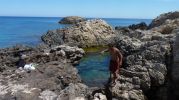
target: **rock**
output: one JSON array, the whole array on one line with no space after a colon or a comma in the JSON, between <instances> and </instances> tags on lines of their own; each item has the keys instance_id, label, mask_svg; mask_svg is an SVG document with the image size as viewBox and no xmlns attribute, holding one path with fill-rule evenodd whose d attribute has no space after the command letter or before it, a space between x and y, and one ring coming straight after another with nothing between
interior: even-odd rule
<instances>
[{"instance_id":1,"label":"rock","mask_svg":"<svg viewBox=\"0 0 179 100\"><path fill-rule=\"evenodd\" d=\"M101 93L97 93L94 95L94 99L92 100L107 100L106 96Z\"/></svg>"},{"instance_id":2,"label":"rock","mask_svg":"<svg viewBox=\"0 0 179 100\"><path fill-rule=\"evenodd\" d=\"M174 90L173 95L174 93L173 97L175 97L175 100L179 99L179 84L178 86L179 82L179 32L178 30L177 35L175 39L175 41L173 47L173 66L171 70L172 70L171 73L172 81L172 85L171 83L172 87L173 92Z\"/></svg>"},{"instance_id":3,"label":"rock","mask_svg":"<svg viewBox=\"0 0 179 100\"><path fill-rule=\"evenodd\" d=\"M85 21L87 19L77 16L67 16L69 17L65 17L62 19L61 20L59 23L62 24L75 24L76 23Z\"/></svg>"},{"instance_id":4,"label":"rock","mask_svg":"<svg viewBox=\"0 0 179 100\"><path fill-rule=\"evenodd\" d=\"M179 18L179 12L177 11L173 12L171 12L162 14L153 20L149 26L149 29L160 26L161 25L167 21L167 20L171 20Z\"/></svg>"},{"instance_id":5,"label":"rock","mask_svg":"<svg viewBox=\"0 0 179 100\"><path fill-rule=\"evenodd\" d=\"M113 87L109 87L109 89L114 97L118 99L131 100L131 99L138 100L146 100L146 93L148 97L148 92L152 89L157 87L160 88L160 86L164 85L166 81L167 69L166 61L171 54L171 50L170 43L173 39L175 36L172 34L166 34L166 35L150 30L129 30L125 32L120 30L123 30L122 29L116 30L116 36L111 39L121 51L123 53L124 57L124 63L122 67L126 68L125 69L121 68L120 72L120 76L118 80L117 79L117 84ZM161 97L159 95L155 97ZM156 95L154 92L153 96Z\"/></svg>"},{"instance_id":6,"label":"rock","mask_svg":"<svg viewBox=\"0 0 179 100\"><path fill-rule=\"evenodd\" d=\"M60 45L64 43L71 46L86 47L97 46L106 45L110 37L112 37L114 35L114 31L111 26L110 26L104 21L100 19L93 19L95 20L90 20L79 23L67 28L63 29L59 29L52 31L50 31L46 34L45 34L41 37L44 42L45 43L49 45Z\"/></svg>"},{"instance_id":7,"label":"rock","mask_svg":"<svg viewBox=\"0 0 179 100\"><path fill-rule=\"evenodd\" d=\"M78 61L82 58L85 53L86 52L82 49L77 47L72 47L65 45L62 45L54 47L48 52L57 52L55 53L64 57L66 56L69 60L70 59L72 64L74 64L78 63Z\"/></svg>"},{"instance_id":8,"label":"rock","mask_svg":"<svg viewBox=\"0 0 179 100\"><path fill-rule=\"evenodd\" d=\"M46 90L42 92L41 91L39 98L43 99L44 100L56 100L57 98L57 94L51 91L47 90Z\"/></svg>"},{"instance_id":9,"label":"rock","mask_svg":"<svg viewBox=\"0 0 179 100\"><path fill-rule=\"evenodd\" d=\"M140 22L142 23L129 25L129 29L135 30L138 29L142 30L146 30L148 26L147 25L145 22Z\"/></svg>"},{"instance_id":10,"label":"rock","mask_svg":"<svg viewBox=\"0 0 179 100\"><path fill-rule=\"evenodd\" d=\"M163 34L171 34L173 30L177 29L179 26L179 12L168 12L170 13L166 13L159 16L155 19L154 19L150 25L149 24L149 29L154 30L152 31L157 31Z\"/></svg>"},{"instance_id":11,"label":"rock","mask_svg":"<svg viewBox=\"0 0 179 100\"><path fill-rule=\"evenodd\" d=\"M1 49L0 51L3 55L0 55L1 61L5 61L1 64L6 68L0 67L3 69L0 73L0 89L2 90L0 93L0 99L5 100L13 99L24 100L42 100L40 99L48 100L49 97L56 100L61 91L66 88L69 84L73 83L75 84L81 82L77 69L73 66L72 65L70 60L67 56L78 54L76 55L82 55L84 54L84 50L76 47L64 46L61 46L57 47L51 47L53 48L48 47L42 50L43 49L33 48L29 49L27 48L23 49L23 47L16 47L4 49ZM16 69L16 62L18 61L19 57L18 52L22 52L28 57L25 59L27 64L31 63L35 63L37 64L36 69L28 73L22 69ZM81 88L84 85L82 84L77 85ZM14 61L10 59L15 59ZM45 54L48 53L48 55ZM77 61L77 59L74 60ZM76 92L76 90L73 91Z\"/></svg>"},{"instance_id":12,"label":"rock","mask_svg":"<svg viewBox=\"0 0 179 100\"><path fill-rule=\"evenodd\" d=\"M59 96L58 96L57 100L72 100L76 99L80 97L82 99L86 100L89 94L89 91L87 86L80 83L74 84L70 83L72 84L69 84L69 86L65 88L65 89L61 91Z\"/></svg>"}]
</instances>

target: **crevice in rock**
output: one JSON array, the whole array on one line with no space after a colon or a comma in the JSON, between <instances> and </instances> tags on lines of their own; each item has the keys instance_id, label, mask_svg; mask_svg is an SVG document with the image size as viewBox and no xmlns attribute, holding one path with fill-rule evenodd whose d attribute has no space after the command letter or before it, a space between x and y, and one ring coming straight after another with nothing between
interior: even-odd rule
<instances>
[{"instance_id":1,"label":"crevice in rock","mask_svg":"<svg viewBox=\"0 0 179 100\"><path fill-rule=\"evenodd\" d=\"M168 94L168 100L172 99L173 100L177 100L173 94L174 94L174 90L173 92L174 88L173 86L172 83L173 85L172 74L171 76L173 65L174 56L173 51L173 47L174 43L173 42L171 43L170 44L171 49L170 54L171 52L170 58L170 62L167 67L168 69L168 92L167 90Z\"/></svg>"},{"instance_id":2,"label":"crevice in rock","mask_svg":"<svg viewBox=\"0 0 179 100\"><path fill-rule=\"evenodd\" d=\"M154 86L152 85L149 91L144 92L145 95L147 96L148 100L177 100L173 98L173 93L172 88L173 90L172 84L171 71L173 64L173 44L172 42L168 43L170 44L170 51L165 54L165 64L167 69L167 73L165 77L165 81L163 85L158 86Z\"/></svg>"}]
</instances>

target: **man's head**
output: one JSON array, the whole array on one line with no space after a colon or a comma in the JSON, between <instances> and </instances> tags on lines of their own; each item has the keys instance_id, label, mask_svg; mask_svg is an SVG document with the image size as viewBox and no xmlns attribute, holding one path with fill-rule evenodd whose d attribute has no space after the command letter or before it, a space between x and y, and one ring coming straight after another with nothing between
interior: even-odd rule
<instances>
[{"instance_id":1,"label":"man's head","mask_svg":"<svg viewBox=\"0 0 179 100\"><path fill-rule=\"evenodd\" d=\"M115 45L111 43L110 44L109 42L108 47L111 48L115 47Z\"/></svg>"}]
</instances>

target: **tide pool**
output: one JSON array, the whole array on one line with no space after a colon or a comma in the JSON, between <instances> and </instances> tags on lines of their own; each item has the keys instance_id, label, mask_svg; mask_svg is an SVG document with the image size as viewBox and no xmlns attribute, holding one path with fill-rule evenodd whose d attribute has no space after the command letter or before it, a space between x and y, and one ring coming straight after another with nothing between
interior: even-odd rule
<instances>
[{"instance_id":1,"label":"tide pool","mask_svg":"<svg viewBox=\"0 0 179 100\"><path fill-rule=\"evenodd\" d=\"M109 72L109 62L110 58L108 53L102 54L95 52L97 53L89 53L82 58L79 65L77 67L78 71L79 69L79 74L81 77L84 83L89 86L97 86L101 87L108 82L108 79L110 75Z\"/></svg>"}]
</instances>

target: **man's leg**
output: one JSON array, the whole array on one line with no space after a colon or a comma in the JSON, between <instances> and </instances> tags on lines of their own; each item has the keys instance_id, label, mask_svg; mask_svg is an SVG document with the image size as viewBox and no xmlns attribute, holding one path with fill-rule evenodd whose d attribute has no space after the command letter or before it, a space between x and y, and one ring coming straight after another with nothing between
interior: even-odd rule
<instances>
[{"instance_id":1,"label":"man's leg","mask_svg":"<svg viewBox=\"0 0 179 100\"><path fill-rule=\"evenodd\" d=\"M119 71L118 68L114 74L114 83L119 77Z\"/></svg>"}]
</instances>

